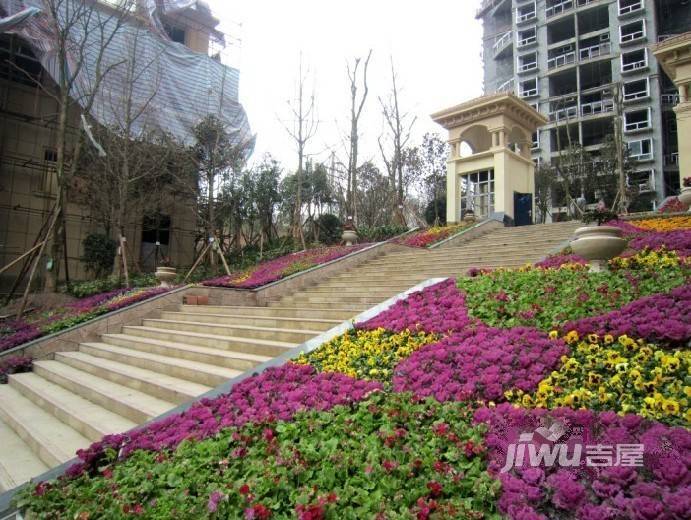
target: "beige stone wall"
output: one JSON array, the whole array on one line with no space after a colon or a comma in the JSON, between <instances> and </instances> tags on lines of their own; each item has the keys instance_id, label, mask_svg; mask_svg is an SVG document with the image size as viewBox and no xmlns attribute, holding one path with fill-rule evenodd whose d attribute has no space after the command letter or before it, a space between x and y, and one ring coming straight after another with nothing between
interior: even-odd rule
<instances>
[{"instance_id":1,"label":"beige stone wall","mask_svg":"<svg viewBox=\"0 0 691 520\"><path fill-rule=\"evenodd\" d=\"M46 150L55 150L55 121L57 110L55 101L35 88L0 79L0 266L4 266L32 247L55 202L56 182L53 162L46 159ZM89 208L68 201L66 216L67 252L70 278L76 280L89 278L80 259L83 253L82 241L90 233L99 231L99 227L91 217ZM193 212L184 206L190 201L172 200L164 212L171 216L171 241L169 254L174 264L183 266L192 264L196 221ZM133 212L127 238L132 261L139 263L143 214ZM21 264L0 276L0 294L8 290L20 269ZM72 126L78 121L78 113L71 116ZM42 268L38 274L42 278L46 271Z\"/></svg>"}]
</instances>

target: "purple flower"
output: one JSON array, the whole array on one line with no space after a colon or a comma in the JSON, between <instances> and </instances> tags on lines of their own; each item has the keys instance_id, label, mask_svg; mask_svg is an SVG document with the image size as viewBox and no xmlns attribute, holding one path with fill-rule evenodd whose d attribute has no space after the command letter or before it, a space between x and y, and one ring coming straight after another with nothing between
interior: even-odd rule
<instances>
[{"instance_id":1,"label":"purple flower","mask_svg":"<svg viewBox=\"0 0 691 520\"><path fill-rule=\"evenodd\" d=\"M217 511L219 503L226 497L222 492L218 491L214 491L210 495L207 506L209 512L214 513Z\"/></svg>"}]
</instances>

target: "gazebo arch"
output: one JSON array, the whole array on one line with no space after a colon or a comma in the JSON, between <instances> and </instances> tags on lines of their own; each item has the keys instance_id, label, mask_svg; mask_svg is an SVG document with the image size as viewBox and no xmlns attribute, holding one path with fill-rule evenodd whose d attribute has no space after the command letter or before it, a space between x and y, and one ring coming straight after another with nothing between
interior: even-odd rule
<instances>
[{"instance_id":1,"label":"gazebo arch","mask_svg":"<svg viewBox=\"0 0 691 520\"><path fill-rule=\"evenodd\" d=\"M447 223L459 222L469 210L473 210L476 217L485 218L495 215L518 224L531 223L534 209L534 165L531 158L532 134L541 126L547 123L547 119L522 100L511 94L500 93L479 98L433 114L432 119L448 130L451 153L447 165ZM465 156L460 152L464 142L472 149L472 154Z\"/></svg>"}]
</instances>

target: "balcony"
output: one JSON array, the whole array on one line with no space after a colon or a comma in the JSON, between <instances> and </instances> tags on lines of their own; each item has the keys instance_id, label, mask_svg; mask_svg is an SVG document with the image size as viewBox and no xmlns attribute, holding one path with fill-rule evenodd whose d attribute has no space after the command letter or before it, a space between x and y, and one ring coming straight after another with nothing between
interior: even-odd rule
<instances>
[{"instance_id":1,"label":"balcony","mask_svg":"<svg viewBox=\"0 0 691 520\"><path fill-rule=\"evenodd\" d=\"M517 47L520 48L526 47L536 43L537 41L535 28L529 30L523 31L519 31L518 36L517 43Z\"/></svg>"},{"instance_id":2,"label":"balcony","mask_svg":"<svg viewBox=\"0 0 691 520\"><path fill-rule=\"evenodd\" d=\"M535 1L534 3L523 6L519 6L516 10L516 23L519 24L527 22L536 19L537 11Z\"/></svg>"},{"instance_id":3,"label":"balcony","mask_svg":"<svg viewBox=\"0 0 691 520\"><path fill-rule=\"evenodd\" d=\"M513 41L513 32L510 30L497 38L493 46L493 55L495 59L502 55L502 53L512 45Z\"/></svg>"},{"instance_id":4,"label":"balcony","mask_svg":"<svg viewBox=\"0 0 691 520\"><path fill-rule=\"evenodd\" d=\"M641 140L628 142L627 146L629 150L631 159L641 162L646 161L650 161L654 159L652 144L652 139L648 138Z\"/></svg>"},{"instance_id":5,"label":"balcony","mask_svg":"<svg viewBox=\"0 0 691 520\"><path fill-rule=\"evenodd\" d=\"M574 8L574 0L563 0L563 1L548 7L546 6L545 12L546 18L550 18L558 15L570 10Z\"/></svg>"},{"instance_id":6,"label":"balcony","mask_svg":"<svg viewBox=\"0 0 691 520\"><path fill-rule=\"evenodd\" d=\"M483 0L480 6L476 12L476 18L480 18L489 10L494 8L498 6L506 0Z\"/></svg>"},{"instance_id":7,"label":"balcony","mask_svg":"<svg viewBox=\"0 0 691 520\"><path fill-rule=\"evenodd\" d=\"M585 48L579 50L579 62L587 61L595 59L599 57L609 55L611 52L611 44L608 42L603 42L603 43Z\"/></svg>"},{"instance_id":8,"label":"balcony","mask_svg":"<svg viewBox=\"0 0 691 520\"><path fill-rule=\"evenodd\" d=\"M594 116L612 112L614 111L614 104L613 99L607 99L601 100L583 104L581 106L581 116L584 117Z\"/></svg>"},{"instance_id":9,"label":"balcony","mask_svg":"<svg viewBox=\"0 0 691 520\"><path fill-rule=\"evenodd\" d=\"M651 120L652 116L650 108L638 110L624 113L624 131L627 133L631 133L652 128L651 127Z\"/></svg>"},{"instance_id":10,"label":"balcony","mask_svg":"<svg viewBox=\"0 0 691 520\"><path fill-rule=\"evenodd\" d=\"M622 73L629 73L643 70L648 67L648 61L647 50L646 48L621 55L621 69Z\"/></svg>"},{"instance_id":11,"label":"balcony","mask_svg":"<svg viewBox=\"0 0 691 520\"><path fill-rule=\"evenodd\" d=\"M648 98L650 95L649 82L648 77L644 79L630 82L623 84L623 102L630 102L642 99Z\"/></svg>"},{"instance_id":12,"label":"balcony","mask_svg":"<svg viewBox=\"0 0 691 520\"><path fill-rule=\"evenodd\" d=\"M569 120L574 119L578 117L578 109L577 105L570 106L555 110L549 113L549 117L550 121L554 121Z\"/></svg>"},{"instance_id":13,"label":"balcony","mask_svg":"<svg viewBox=\"0 0 691 520\"><path fill-rule=\"evenodd\" d=\"M651 170L634 172L630 175L635 179L627 178L627 183L630 187L633 182L635 188L637 188L640 193L646 193L655 192L655 170Z\"/></svg>"},{"instance_id":14,"label":"balcony","mask_svg":"<svg viewBox=\"0 0 691 520\"><path fill-rule=\"evenodd\" d=\"M531 71L537 70L538 66L537 57L537 53L531 53L524 56L519 56L517 63L517 70L519 74Z\"/></svg>"},{"instance_id":15,"label":"balcony","mask_svg":"<svg viewBox=\"0 0 691 520\"><path fill-rule=\"evenodd\" d=\"M532 97L537 96L539 92L536 78L535 80L530 80L522 83L520 87L519 97L524 98L528 98Z\"/></svg>"},{"instance_id":16,"label":"balcony","mask_svg":"<svg viewBox=\"0 0 691 520\"><path fill-rule=\"evenodd\" d=\"M496 88L495 93L513 93L515 90L515 82L513 78L510 79L502 83Z\"/></svg>"},{"instance_id":17,"label":"balcony","mask_svg":"<svg viewBox=\"0 0 691 520\"><path fill-rule=\"evenodd\" d=\"M679 163L679 153L677 152L672 152L674 153L666 154L664 157L664 165L667 166L674 168L674 167L678 167Z\"/></svg>"},{"instance_id":18,"label":"balcony","mask_svg":"<svg viewBox=\"0 0 691 520\"><path fill-rule=\"evenodd\" d=\"M678 93L667 93L665 94L661 94L660 99L661 97L661 104L671 106L673 107L679 104L680 98Z\"/></svg>"},{"instance_id":19,"label":"balcony","mask_svg":"<svg viewBox=\"0 0 691 520\"><path fill-rule=\"evenodd\" d=\"M561 67L572 64L576 63L576 53L572 51L568 53L556 56L547 60L548 71L549 70Z\"/></svg>"},{"instance_id":20,"label":"balcony","mask_svg":"<svg viewBox=\"0 0 691 520\"><path fill-rule=\"evenodd\" d=\"M630 24L620 26L620 44L625 45L646 38L646 26L644 20L639 20Z\"/></svg>"},{"instance_id":21,"label":"balcony","mask_svg":"<svg viewBox=\"0 0 691 520\"><path fill-rule=\"evenodd\" d=\"M629 15L636 12L641 11L645 8L644 0L618 0L618 16L621 17Z\"/></svg>"}]
</instances>

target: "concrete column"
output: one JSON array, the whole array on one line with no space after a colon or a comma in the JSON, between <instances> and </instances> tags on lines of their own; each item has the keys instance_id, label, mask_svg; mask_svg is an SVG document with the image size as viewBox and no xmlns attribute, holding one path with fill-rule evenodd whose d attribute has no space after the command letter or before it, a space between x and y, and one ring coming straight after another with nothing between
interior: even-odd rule
<instances>
[{"instance_id":1,"label":"concrete column","mask_svg":"<svg viewBox=\"0 0 691 520\"><path fill-rule=\"evenodd\" d=\"M446 217L448 226L449 225L460 222L460 204L458 190L458 177L456 174L456 169L455 162L449 161L447 164L447 213Z\"/></svg>"}]
</instances>

